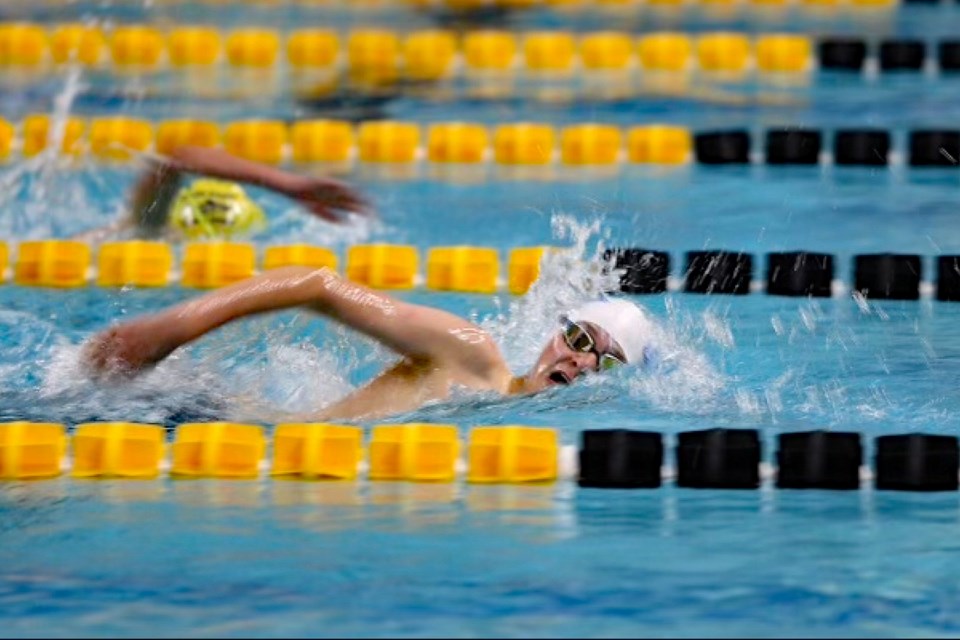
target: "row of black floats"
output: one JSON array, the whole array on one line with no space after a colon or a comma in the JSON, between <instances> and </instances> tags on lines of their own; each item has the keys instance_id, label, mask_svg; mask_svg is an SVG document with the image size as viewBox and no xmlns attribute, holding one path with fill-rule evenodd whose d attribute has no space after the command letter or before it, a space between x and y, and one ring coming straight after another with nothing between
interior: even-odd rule
<instances>
[{"instance_id":1,"label":"row of black floats","mask_svg":"<svg viewBox=\"0 0 960 640\"><path fill-rule=\"evenodd\" d=\"M880 72L918 72L923 70L935 50L938 71L948 74L960 72L960 40L950 39L938 41L932 47L924 40L915 38L895 39L884 39L873 46L865 40L854 37L826 38L819 41L817 49L819 66L823 70L843 72L861 72L869 55L876 56Z\"/></svg>"},{"instance_id":2,"label":"row of black floats","mask_svg":"<svg viewBox=\"0 0 960 640\"><path fill-rule=\"evenodd\" d=\"M674 458L675 483L678 487L709 489L758 489L761 484L762 445L759 432L751 429L722 429L718 428L678 433ZM774 485L782 489L858 490L865 483L861 473L864 453L861 433L816 430L778 434ZM656 488L661 486L664 475L664 438L656 432L613 429L583 431L579 458L579 486L596 488ZM912 433L876 437L874 443L873 486L880 490L923 491L957 491L960 474L960 447L955 436Z\"/></svg>"},{"instance_id":3,"label":"row of black floats","mask_svg":"<svg viewBox=\"0 0 960 640\"><path fill-rule=\"evenodd\" d=\"M924 260L918 254L857 254L853 260L853 291L869 299L916 300L920 298ZM772 295L806 297L830 297L833 292L836 258L830 254L798 251L794 252L774 252L766 254L765 293ZM682 289L688 293L745 295L751 293L754 270L754 257L747 253L719 250L686 252ZM671 269L670 253L640 248L613 248L607 250L604 257L607 264L620 271L619 291L630 294L666 293ZM960 256L937 256L936 299L943 301L960 301Z\"/></svg>"},{"instance_id":4,"label":"row of black floats","mask_svg":"<svg viewBox=\"0 0 960 640\"><path fill-rule=\"evenodd\" d=\"M832 132L833 161L834 165L876 167L887 166L890 162L893 134L885 129L840 129ZM825 132L814 129L792 128L769 129L765 132L764 161L769 165L817 165L824 161L823 155ZM960 168L960 130L946 129L917 129L909 132L903 156L911 167L930 168ZM704 131L694 135L695 156L698 163L708 165L734 165L750 163L753 143L750 132L744 128L718 131Z\"/></svg>"}]
</instances>

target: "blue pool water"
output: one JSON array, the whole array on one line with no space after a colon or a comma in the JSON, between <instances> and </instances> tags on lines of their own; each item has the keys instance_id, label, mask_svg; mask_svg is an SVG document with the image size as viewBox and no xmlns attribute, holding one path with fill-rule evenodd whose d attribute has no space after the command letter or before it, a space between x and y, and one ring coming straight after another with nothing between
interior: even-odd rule
<instances>
[{"instance_id":1,"label":"blue pool water","mask_svg":"<svg viewBox=\"0 0 960 640\"><path fill-rule=\"evenodd\" d=\"M667 485L655 491L587 491L566 480L547 486L259 481L82 481L64 479L0 485L0 636L663 636L957 636L960 505L957 494L914 495L878 492L698 491ZM889 251L924 255L925 282L933 281L935 255L960 253L956 171L909 169L898 163L887 169L735 167L622 168L612 177L557 174L549 181L511 180L493 167L474 185L433 179L426 165L405 179L387 180L360 166L349 175L373 199L380 220L340 227L306 219L283 199L253 190L271 218L271 228L254 239L260 247L301 240L342 250L351 244L378 240L431 247L468 243L500 249L543 244L570 246L589 264L604 246L641 246L670 252L673 277L681 276L684 251L706 248L751 252L761 279L765 252L801 249L835 254L838 282L850 284L854 254ZM956 434L960 405L960 305L935 302L863 302L839 290L831 300L667 294L640 298L666 330L663 367L646 372L624 371L531 398L504 401L464 396L393 419L459 425L529 424L556 427L565 445L576 445L584 429L615 427L657 430L672 444L678 431L714 427L759 428L769 464L778 433L820 428L857 431L867 436L912 432ZM0 420L133 420L165 424L217 418L271 424L341 397L391 359L373 345L306 313L287 313L233 324L193 344L138 381L108 387L90 380L76 362L80 343L111 323L197 295L193 290L32 289L0 286ZM747 126L756 134L777 125L894 128L894 149L904 150L907 129L956 123L960 80L933 76L840 79L819 73L808 86L789 89L801 104L720 106L695 100L640 99L622 104L535 105L531 100L438 102L404 97L383 106L386 115L425 122L458 118L493 123L533 118L558 124L595 120L625 125L665 120L698 129ZM66 236L114 219L134 176L132 169L99 166L31 171L16 163L0 168L0 236L9 240ZM408 292L399 296L477 318L498 337L517 372L530 364L561 310L584 298L588 270L576 264L549 268L534 293L523 298ZM121 81L93 78L72 106L81 115L120 111L155 117L300 117L302 107L284 97L259 105L116 90ZM910 7L863 34L950 36L960 24L960 7ZM10 119L49 108L63 81L54 77L23 92L0 95L0 114ZM287 28L291 18L249 8L243 16ZM833 29L807 24L809 32L859 32L855 20ZM518 24L537 27L549 18L528 14ZM9 11L55 10L11 5ZM733 89L754 96L756 84Z\"/></svg>"},{"instance_id":2,"label":"blue pool water","mask_svg":"<svg viewBox=\"0 0 960 640\"><path fill-rule=\"evenodd\" d=\"M795 635L851 636L956 635L956 572L960 567L953 533L960 519L956 494L924 495L693 491L671 487L649 492L579 490L568 480L549 487L215 481L82 482L62 479L0 486L0 598L5 635L383 635L428 636ZM760 428L768 463L779 432L813 428L854 430L873 435L914 431L955 434L960 353L956 305L929 301L858 304L848 297L810 301L752 295L742 298L672 294L641 299L676 336L677 366L659 373L624 374L525 400L498 402L463 399L396 418L474 425L519 423L557 427L565 444L577 444L580 430L599 427L650 428L666 433L716 426ZM692 170L659 178L588 184L454 186L427 182L369 183L384 220L364 237L430 244L468 241L503 248L552 240L558 210L603 219L601 237L669 250L676 262L685 248L724 247L756 252L799 247L835 252L841 257L839 279L850 281L845 259L856 252L895 248L930 254L958 249L948 200L954 185L947 180L917 183L905 175L824 176L814 171L770 177L767 169L728 172ZM225 328L130 386L107 389L86 380L75 364L75 345L110 322L195 295L184 289L53 291L2 287L3 419L51 420L134 419L164 423L221 417L270 423L347 391L384 362L384 354L304 313L259 319ZM521 299L415 292L403 297L490 319ZM553 318L539 302L513 311L534 324L519 336L503 336L517 368L528 363ZM344 244L344 231L317 228L310 240ZM117 195L124 180L104 180ZM110 194L96 194L109 211Z\"/></svg>"},{"instance_id":3,"label":"blue pool water","mask_svg":"<svg viewBox=\"0 0 960 640\"><path fill-rule=\"evenodd\" d=\"M444 485L341 485L204 481L169 483L54 482L7 486L4 490L4 579L4 635L317 636L696 636L760 636L887 637L956 635L956 496L875 494L698 492L668 488L654 492L609 492L527 487L473 487L461 495Z\"/></svg>"}]
</instances>

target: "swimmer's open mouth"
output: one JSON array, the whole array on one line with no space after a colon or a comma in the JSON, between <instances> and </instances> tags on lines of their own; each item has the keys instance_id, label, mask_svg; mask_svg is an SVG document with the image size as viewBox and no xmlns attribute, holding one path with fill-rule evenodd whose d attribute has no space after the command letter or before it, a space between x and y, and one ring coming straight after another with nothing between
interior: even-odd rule
<instances>
[{"instance_id":1,"label":"swimmer's open mouth","mask_svg":"<svg viewBox=\"0 0 960 640\"><path fill-rule=\"evenodd\" d=\"M554 383L557 384L569 385L571 381L564 373L559 371L555 371L549 375L549 380Z\"/></svg>"}]
</instances>

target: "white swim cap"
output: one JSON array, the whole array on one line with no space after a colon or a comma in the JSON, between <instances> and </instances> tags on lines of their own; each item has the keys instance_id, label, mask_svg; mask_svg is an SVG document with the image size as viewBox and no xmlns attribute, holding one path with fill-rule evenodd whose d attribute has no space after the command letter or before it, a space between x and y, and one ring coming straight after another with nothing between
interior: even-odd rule
<instances>
[{"instance_id":1,"label":"white swim cap","mask_svg":"<svg viewBox=\"0 0 960 640\"><path fill-rule=\"evenodd\" d=\"M618 298L590 302L567 314L568 319L575 322L588 322L596 325L605 330L621 348L629 364L642 364L650 358L656 334L656 326L643 309L630 301Z\"/></svg>"}]
</instances>

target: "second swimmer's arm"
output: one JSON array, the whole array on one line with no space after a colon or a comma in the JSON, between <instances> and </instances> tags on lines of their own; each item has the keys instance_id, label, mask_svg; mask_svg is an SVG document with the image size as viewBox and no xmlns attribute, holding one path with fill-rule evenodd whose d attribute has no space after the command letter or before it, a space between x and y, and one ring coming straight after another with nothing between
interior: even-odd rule
<instances>
[{"instance_id":1,"label":"second swimmer's arm","mask_svg":"<svg viewBox=\"0 0 960 640\"><path fill-rule=\"evenodd\" d=\"M169 167L179 171L187 172L256 185L280 192L285 192L292 188L298 176L261 163L250 161L233 155L221 149L192 146L181 146L173 150L165 162Z\"/></svg>"},{"instance_id":2,"label":"second swimmer's arm","mask_svg":"<svg viewBox=\"0 0 960 640\"><path fill-rule=\"evenodd\" d=\"M160 236L166 227L169 213L177 193L183 182L184 172L258 185L284 193L295 187L295 176L268 166L242 159L218 149L189 146L182 146L173 150L169 157L160 156L149 160L149 165L139 178L131 193L131 220L144 236Z\"/></svg>"},{"instance_id":3,"label":"second swimmer's arm","mask_svg":"<svg viewBox=\"0 0 960 640\"><path fill-rule=\"evenodd\" d=\"M240 158L220 149L191 146L183 146L175 149L165 161L165 168L181 172L187 172L260 186L274 191L297 201L313 214L332 222L341 222L343 213L366 214L368 207L364 198L349 185L327 177L310 176L284 171L268 165Z\"/></svg>"}]
</instances>

